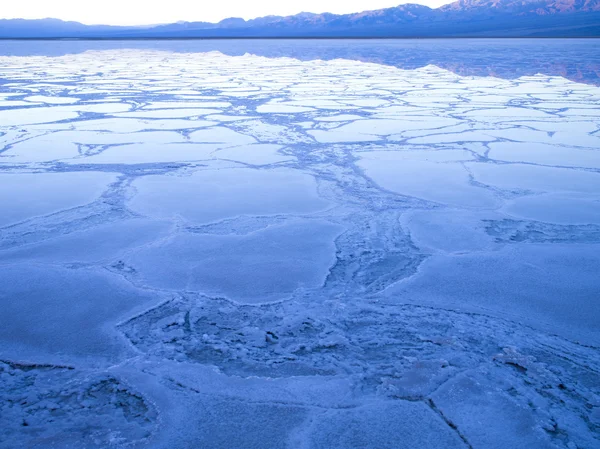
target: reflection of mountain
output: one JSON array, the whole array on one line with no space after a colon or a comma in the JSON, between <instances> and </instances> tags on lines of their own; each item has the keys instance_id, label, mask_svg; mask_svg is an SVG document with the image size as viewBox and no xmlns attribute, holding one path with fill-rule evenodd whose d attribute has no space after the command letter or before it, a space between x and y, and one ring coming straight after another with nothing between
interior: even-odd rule
<instances>
[{"instance_id":1,"label":"reflection of mountain","mask_svg":"<svg viewBox=\"0 0 600 449\"><path fill-rule=\"evenodd\" d=\"M206 40L78 41L50 41L46 42L6 41L2 43L0 54L20 56L42 55L56 56L93 50L108 50L129 48L191 53L217 51L233 56L240 56L247 53L271 58L288 57L303 60L330 60L339 58L394 66L404 69L415 69L431 64L465 76L491 76L508 79L537 74L560 76L579 82L600 85L600 45L595 44L600 41L585 39L433 39L429 40Z\"/></svg>"},{"instance_id":2,"label":"reflection of mountain","mask_svg":"<svg viewBox=\"0 0 600 449\"><path fill-rule=\"evenodd\" d=\"M33 20L0 20L0 37L26 38L41 37L153 38L214 37L395 37L486 36L600 36L600 0L461 0L434 10L423 5L407 4L396 7L344 15L303 13L287 17L269 16L246 21L240 18L229 18L218 23L196 22L185 22L141 28L137 27L88 26L73 22L63 22L55 19Z\"/></svg>"},{"instance_id":3,"label":"reflection of mountain","mask_svg":"<svg viewBox=\"0 0 600 449\"><path fill-rule=\"evenodd\" d=\"M489 40L452 40L402 41L398 42L378 41L348 45L333 42L331 46L314 44L307 47L291 45L284 50L260 46L237 51L222 49L225 54L240 55L246 52L268 57L291 57L302 60L322 59L329 60L340 58L395 66L402 69L415 69L429 65L434 65L462 76L490 76L507 79L511 79L539 74L562 77L579 82L600 85L600 45L596 46L594 41L586 40Z\"/></svg>"}]
</instances>

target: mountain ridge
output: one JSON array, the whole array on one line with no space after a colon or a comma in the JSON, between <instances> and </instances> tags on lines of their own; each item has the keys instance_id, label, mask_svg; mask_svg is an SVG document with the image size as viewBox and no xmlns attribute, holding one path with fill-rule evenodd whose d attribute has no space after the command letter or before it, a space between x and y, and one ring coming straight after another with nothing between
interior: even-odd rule
<instances>
[{"instance_id":1,"label":"mountain ridge","mask_svg":"<svg viewBox=\"0 0 600 449\"><path fill-rule=\"evenodd\" d=\"M0 38L194 38L307 37L511 37L600 36L600 0L460 0L435 9L420 4L405 4L394 7L348 14L316 13L303 12L292 16L268 16L247 20L235 17L226 18L217 23L181 21L174 23L140 27L101 25L86 25L76 22L53 19L0 19Z\"/></svg>"}]
</instances>

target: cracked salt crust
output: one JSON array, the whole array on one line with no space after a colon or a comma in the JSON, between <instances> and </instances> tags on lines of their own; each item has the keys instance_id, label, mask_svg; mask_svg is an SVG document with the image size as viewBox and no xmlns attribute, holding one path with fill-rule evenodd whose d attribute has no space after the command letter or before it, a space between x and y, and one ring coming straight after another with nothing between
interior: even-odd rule
<instances>
[{"instance_id":1,"label":"cracked salt crust","mask_svg":"<svg viewBox=\"0 0 600 449\"><path fill-rule=\"evenodd\" d=\"M125 49L91 51L60 56L0 57L0 207L0 306L0 448L40 447L50 441L57 447L269 447L477 448L481 447L590 448L600 445L599 279L600 89L557 77L538 75L514 79L463 77L431 65L413 70L347 60L321 61Z\"/></svg>"}]
</instances>

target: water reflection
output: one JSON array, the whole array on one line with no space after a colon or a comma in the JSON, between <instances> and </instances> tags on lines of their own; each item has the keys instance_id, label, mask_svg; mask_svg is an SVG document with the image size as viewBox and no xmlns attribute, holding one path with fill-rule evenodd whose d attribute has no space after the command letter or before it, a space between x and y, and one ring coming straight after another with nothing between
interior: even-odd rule
<instances>
[{"instance_id":1,"label":"water reflection","mask_svg":"<svg viewBox=\"0 0 600 449\"><path fill-rule=\"evenodd\" d=\"M248 53L271 58L280 57L289 57L301 60L330 60L339 58L384 64L406 69L417 68L432 64L464 76L491 76L509 79L541 73L546 75L559 76L578 82L600 85L600 47L595 39L480 39L334 40L151 40L127 41L0 41L0 55L25 56L56 56L93 50L121 49L126 48L162 50L172 52L198 52L219 51L227 55L238 56Z\"/></svg>"}]
</instances>

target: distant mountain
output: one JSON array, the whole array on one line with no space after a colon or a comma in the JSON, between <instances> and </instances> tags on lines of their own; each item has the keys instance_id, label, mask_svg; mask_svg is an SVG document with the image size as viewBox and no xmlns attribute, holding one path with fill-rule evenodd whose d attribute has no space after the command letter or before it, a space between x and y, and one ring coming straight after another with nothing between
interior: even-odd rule
<instances>
[{"instance_id":1,"label":"distant mountain","mask_svg":"<svg viewBox=\"0 0 600 449\"><path fill-rule=\"evenodd\" d=\"M33 37L73 37L86 34L107 35L114 32L129 30L131 28L126 28L107 26L89 26L76 22L68 22L56 19L27 20L23 19L19 19L7 20L0 20L0 37L24 38Z\"/></svg>"},{"instance_id":2,"label":"distant mountain","mask_svg":"<svg viewBox=\"0 0 600 449\"><path fill-rule=\"evenodd\" d=\"M523 15L529 14L540 15L581 12L600 12L600 1L596 0L460 0L440 8L441 11L459 11L482 12L486 10L491 12L495 11L508 12L512 14Z\"/></svg>"},{"instance_id":3,"label":"distant mountain","mask_svg":"<svg viewBox=\"0 0 600 449\"><path fill-rule=\"evenodd\" d=\"M563 36L600 37L600 0L460 0L437 9L415 4L406 4L396 7L343 15L302 13L288 17L270 16L249 20L232 17L217 23L199 22L179 22L171 24L143 27L89 26L74 22L65 22L55 19L31 20L0 20L0 38L178 38L293 37L463 37L550 37Z\"/></svg>"}]
</instances>

